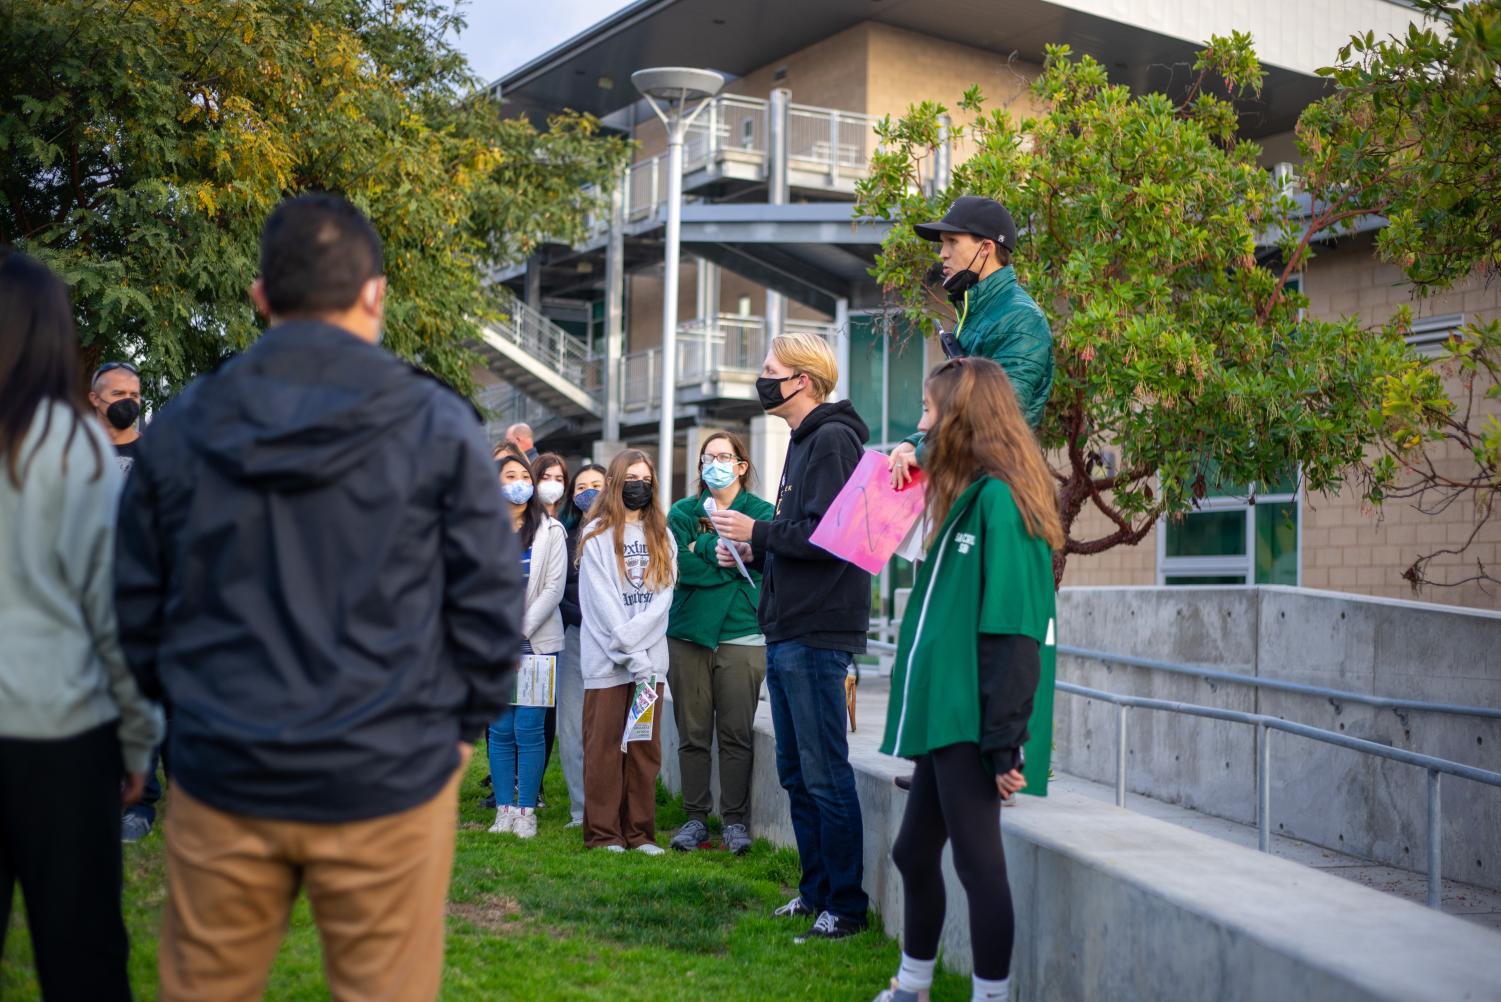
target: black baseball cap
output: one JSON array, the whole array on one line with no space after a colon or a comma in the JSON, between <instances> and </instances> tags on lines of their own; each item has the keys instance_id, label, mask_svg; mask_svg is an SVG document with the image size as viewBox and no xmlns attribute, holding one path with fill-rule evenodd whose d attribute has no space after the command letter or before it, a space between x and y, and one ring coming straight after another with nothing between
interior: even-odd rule
<instances>
[{"instance_id":1,"label":"black baseball cap","mask_svg":"<svg viewBox=\"0 0 1501 1002\"><path fill-rule=\"evenodd\" d=\"M923 239L934 242L941 241L943 233L964 233L992 241L1014 253L1016 247L1017 231L1014 221L1006 208L994 200L979 196L967 195L957 198L940 221L914 225L915 232Z\"/></svg>"}]
</instances>

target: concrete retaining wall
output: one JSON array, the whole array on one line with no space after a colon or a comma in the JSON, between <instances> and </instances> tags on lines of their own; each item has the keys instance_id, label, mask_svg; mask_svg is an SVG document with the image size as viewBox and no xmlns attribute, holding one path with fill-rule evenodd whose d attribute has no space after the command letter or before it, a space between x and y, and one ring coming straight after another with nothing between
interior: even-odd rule
<instances>
[{"instance_id":1,"label":"concrete retaining wall","mask_svg":"<svg viewBox=\"0 0 1501 1002\"><path fill-rule=\"evenodd\" d=\"M1174 588L1067 588L1060 593L1059 642L1099 650L1210 666L1226 671L1401 698L1501 707L1501 614L1283 587ZM1278 732L1271 735L1272 815L1275 831L1397 867L1423 870L1426 857L1426 776L1422 770ZM1106 690L1269 714L1386 744L1501 771L1501 721L1427 713L1405 714L1320 699L1060 657L1059 679ZM1242 823L1255 823L1255 736L1253 727L1135 709L1128 714L1128 789ZM1444 876L1501 890L1501 790L1448 777L1444 778ZM1056 712L1056 767L1063 771L1104 782L1114 782L1115 707L1059 693Z\"/></svg>"},{"instance_id":2,"label":"concrete retaining wall","mask_svg":"<svg viewBox=\"0 0 1501 1002\"><path fill-rule=\"evenodd\" d=\"M1501 935L1314 870L1075 795L1057 794L1003 811L1003 835L1018 928L1012 971L1015 1002L1159 1002L1166 999L1213 999L1223 1002L1317 999L1323 1002L1501 1001ZM902 883L888 857L907 797L891 783L908 765L870 750L862 739L851 752L865 824L865 885L889 935L900 936ZM755 834L787 847L793 845L785 794L776 783L772 727L764 702L757 723L751 828ZM949 911L943 939L944 963L964 973L972 966L963 891L947 858L945 872ZM678 791L675 732L669 712L663 716L663 780ZM862 718L862 730L877 725Z\"/></svg>"}]
</instances>

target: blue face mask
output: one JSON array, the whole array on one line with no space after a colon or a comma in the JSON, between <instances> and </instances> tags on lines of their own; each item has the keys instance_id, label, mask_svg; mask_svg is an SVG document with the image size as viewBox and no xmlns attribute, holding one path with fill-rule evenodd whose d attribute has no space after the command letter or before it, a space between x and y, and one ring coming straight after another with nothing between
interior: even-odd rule
<instances>
[{"instance_id":1,"label":"blue face mask","mask_svg":"<svg viewBox=\"0 0 1501 1002\"><path fill-rule=\"evenodd\" d=\"M600 492L598 489L587 489L576 494L573 499L574 506L581 512L586 512L592 507Z\"/></svg>"},{"instance_id":2,"label":"blue face mask","mask_svg":"<svg viewBox=\"0 0 1501 1002\"><path fill-rule=\"evenodd\" d=\"M726 487L736 479L732 464L716 461L709 461L702 465L702 478L705 484L712 489L718 490Z\"/></svg>"},{"instance_id":3,"label":"blue face mask","mask_svg":"<svg viewBox=\"0 0 1501 1002\"><path fill-rule=\"evenodd\" d=\"M528 481L511 481L502 485L503 496L513 505L524 505L532 498L534 489L533 484Z\"/></svg>"}]
</instances>

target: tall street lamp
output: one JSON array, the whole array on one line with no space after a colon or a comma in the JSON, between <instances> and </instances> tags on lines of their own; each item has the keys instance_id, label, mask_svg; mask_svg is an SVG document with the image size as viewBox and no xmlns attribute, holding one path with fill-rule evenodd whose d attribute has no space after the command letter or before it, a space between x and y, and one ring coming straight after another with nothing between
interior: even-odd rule
<instances>
[{"instance_id":1,"label":"tall street lamp","mask_svg":"<svg viewBox=\"0 0 1501 1002\"><path fill-rule=\"evenodd\" d=\"M659 425L660 455L658 466L659 493L665 509L673 503L672 488L675 427L676 348L682 188L683 142L687 129L726 82L720 73L703 69L670 67L638 70L632 74L632 81L665 125L668 143L665 254L661 359L662 387Z\"/></svg>"}]
</instances>

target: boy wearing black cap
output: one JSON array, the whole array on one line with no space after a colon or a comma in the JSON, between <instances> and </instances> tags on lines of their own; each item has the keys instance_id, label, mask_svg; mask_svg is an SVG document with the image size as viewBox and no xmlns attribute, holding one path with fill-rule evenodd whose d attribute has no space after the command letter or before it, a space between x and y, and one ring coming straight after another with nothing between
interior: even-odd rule
<instances>
[{"instance_id":1,"label":"boy wearing black cap","mask_svg":"<svg viewBox=\"0 0 1501 1002\"><path fill-rule=\"evenodd\" d=\"M1029 425L1038 427L1053 383L1052 336L1044 313L1018 282L1010 261L1017 242L1017 229L1009 211L992 199L968 195L957 198L941 221L915 225L918 236L941 244L942 283L959 316L954 333L965 355L987 357L1001 365L1008 375ZM905 486L913 466L920 465L923 435L917 432L892 451L890 462L893 487Z\"/></svg>"}]
</instances>

